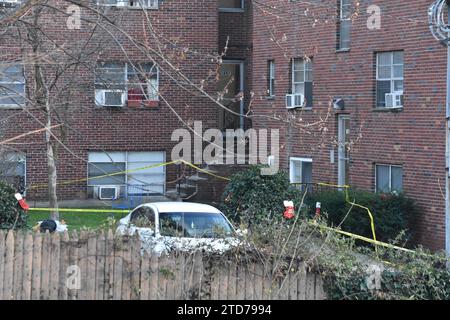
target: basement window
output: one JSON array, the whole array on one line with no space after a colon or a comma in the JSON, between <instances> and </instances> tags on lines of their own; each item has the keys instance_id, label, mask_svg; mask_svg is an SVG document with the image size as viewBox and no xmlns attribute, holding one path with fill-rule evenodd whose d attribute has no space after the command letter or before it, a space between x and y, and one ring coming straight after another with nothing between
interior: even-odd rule
<instances>
[{"instance_id":1,"label":"basement window","mask_svg":"<svg viewBox=\"0 0 450 320\"><path fill-rule=\"evenodd\" d=\"M244 0L219 0L219 11L226 12L243 12L244 10Z\"/></svg>"},{"instance_id":2,"label":"basement window","mask_svg":"<svg viewBox=\"0 0 450 320\"><path fill-rule=\"evenodd\" d=\"M88 198L101 198L101 194L102 188L116 189L116 194L118 198L122 198L132 195L163 195L165 190L165 171L164 167L155 167L159 164L165 162L165 152L148 152L144 151L130 152L125 152L114 151L110 152L89 152L88 159Z\"/></svg>"}]
</instances>

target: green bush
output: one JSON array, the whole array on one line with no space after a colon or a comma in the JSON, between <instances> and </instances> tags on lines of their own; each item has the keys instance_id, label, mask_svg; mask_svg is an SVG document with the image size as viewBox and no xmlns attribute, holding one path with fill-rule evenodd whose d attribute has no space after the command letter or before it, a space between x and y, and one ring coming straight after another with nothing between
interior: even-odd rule
<instances>
[{"instance_id":1,"label":"green bush","mask_svg":"<svg viewBox=\"0 0 450 320\"><path fill-rule=\"evenodd\" d=\"M356 190L349 190L350 201L355 201L357 204L368 207L371 211L374 219L377 239L385 242L393 240L399 235L399 233L408 229L408 220L416 211L414 201L402 194L382 194ZM329 225L338 226L342 223L341 228L346 231L372 238L372 235L369 216L367 210L354 206L350 212L349 211L352 206L346 202L344 191L334 190L326 190L328 191L316 192L308 196L306 202L310 209L308 214L313 215L315 212L315 206L316 202L321 202L322 208L322 212L326 215ZM410 236L410 234L405 235Z\"/></svg>"},{"instance_id":2,"label":"green bush","mask_svg":"<svg viewBox=\"0 0 450 320\"><path fill-rule=\"evenodd\" d=\"M26 212L20 207L17 201L14 196L15 192L14 188L9 185L4 183L0 181L0 229L19 229L27 227L27 220L28 216Z\"/></svg>"},{"instance_id":3,"label":"green bush","mask_svg":"<svg viewBox=\"0 0 450 320\"><path fill-rule=\"evenodd\" d=\"M293 201L297 208L301 201L301 193L290 185L288 175L283 171L271 176L264 176L260 174L261 166L253 166L248 169L240 172L232 176L230 182L227 186L222 197L222 211L232 220L237 223L243 222L251 224L268 222L274 219L282 219L284 209L284 201L289 200Z\"/></svg>"}]
</instances>

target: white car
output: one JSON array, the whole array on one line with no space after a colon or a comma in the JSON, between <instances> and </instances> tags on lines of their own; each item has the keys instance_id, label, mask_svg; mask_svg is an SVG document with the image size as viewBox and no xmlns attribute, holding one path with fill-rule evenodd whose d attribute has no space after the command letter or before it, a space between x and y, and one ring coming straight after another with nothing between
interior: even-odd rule
<instances>
[{"instance_id":1,"label":"white car","mask_svg":"<svg viewBox=\"0 0 450 320\"><path fill-rule=\"evenodd\" d=\"M151 253L160 255L168 252L172 250L183 251L187 251L204 250L208 252L219 253L223 253L240 244L236 231L222 212L212 206L203 204L183 202L157 202L143 204L137 207L132 211L127 216L120 220L117 232L123 235L134 235L137 231L142 243L142 249Z\"/></svg>"}]
</instances>

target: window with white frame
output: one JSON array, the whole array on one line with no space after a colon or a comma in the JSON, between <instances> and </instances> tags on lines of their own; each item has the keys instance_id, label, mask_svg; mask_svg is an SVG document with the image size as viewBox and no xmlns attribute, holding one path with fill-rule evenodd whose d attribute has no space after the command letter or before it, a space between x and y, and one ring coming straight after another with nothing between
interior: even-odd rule
<instances>
[{"instance_id":1,"label":"window with white frame","mask_svg":"<svg viewBox=\"0 0 450 320\"><path fill-rule=\"evenodd\" d=\"M350 48L350 37L352 21L351 20L351 0L339 0L339 7L340 17L338 22L339 26L338 43L338 49L342 50Z\"/></svg>"},{"instance_id":2,"label":"window with white frame","mask_svg":"<svg viewBox=\"0 0 450 320\"><path fill-rule=\"evenodd\" d=\"M159 5L159 0L97 0L97 5L101 6L105 6L124 7L134 9L158 9Z\"/></svg>"},{"instance_id":3,"label":"window with white frame","mask_svg":"<svg viewBox=\"0 0 450 320\"><path fill-rule=\"evenodd\" d=\"M19 106L24 104L25 100L25 81L23 69L23 65L5 63L4 65L0 63L0 106Z\"/></svg>"},{"instance_id":4,"label":"window with white frame","mask_svg":"<svg viewBox=\"0 0 450 320\"><path fill-rule=\"evenodd\" d=\"M268 79L267 87L268 85L267 94L270 98L271 97L275 96L275 61L273 60L268 60L268 76L267 81Z\"/></svg>"},{"instance_id":5,"label":"window with white frame","mask_svg":"<svg viewBox=\"0 0 450 320\"><path fill-rule=\"evenodd\" d=\"M307 58L296 58L292 60L292 80L291 78L292 86L292 94L300 94L304 95L305 99L305 106L309 108L313 106L313 64L311 59Z\"/></svg>"},{"instance_id":6,"label":"window with white frame","mask_svg":"<svg viewBox=\"0 0 450 320\"><path fill-rule=\"evenodd\" d=\"M219 0L219 10L222 11L228 11L232 12L235 11L239 12L244 10L244 0Z\"/></svg>"},{"instance_id":7,"label":"window with white frame","mask_svg":"<svg viewBox=\"0 0 450 320\"><path fill-rule=\"evenodd\" d=\"M403 188L403 169L401 166L378 164L375 165L376 185L376 192L387 193L395 191L398 192L402 192Z\"/></svg>"},{"instance_id":8,"label":"window with white frame","mask_svg":"<svg viewBox=\"0 0 450 320\"><path fill-rule=\"evenodd\" d=\"M290 183L293 184L298 185L302 190L306 190L307 186L312 183L312 159L308 158L302 158L290 157L290 164L289 169Z\"/></svg>"},{"instance_id":9,"label":"window with white frame","mask_svg":"<svg viewBox=\"0 0 450 320\"><path fill-rule=\"evenodd\" d=\"M165 170L163 166L157 167L152 166L165 162L165 152L147 152L89 152L88 159L88 193L89 197L97 198L98 196L100 187L117 187L119 190L118 194L122 197L129 195L136 194L145 195L156 194L163 195L165 190Z\"/></svg>"},{"instance_id":10,"label":"window with white frame","mask_svg":"<svg viewBox=\"0 0 450 320\"><path fill-rule=\"evenodd\" d=\"M10 151L0 153L0 180L9 184L13 186L18 192L23 193L25 192L26 180L26 158L25 154L18 152L8 152Z\"/></svg>"},{"instance_id":11,"label":"window with white frame","mask_svg":"<svg viewBox=\"0 0 450 320\"><path fill-rule=\"evenodd\" d=\"M403 51L395 51L393 52L387 52L377 53L377 68L376 72L377 86L376 91L377 89L376 103L377 107L403 107L404 75L404 55Z\"/></svg>"},{"instance_id":12,"label":"window with white frame","mask_svg":"<svg viewBox=\"0 0 450 320\"><path fill-rule=\"evenodd\" d=\"M127 101L129 105L132 103L138 103L149 101L158 101L159 97L158 92L159 82L158 67L150 63L140 64L136 64L112 62L104 62L97 65L96 70L95 84L96 96L96 104L103 106L123 106Z\"/></svg>"}]
</instances>

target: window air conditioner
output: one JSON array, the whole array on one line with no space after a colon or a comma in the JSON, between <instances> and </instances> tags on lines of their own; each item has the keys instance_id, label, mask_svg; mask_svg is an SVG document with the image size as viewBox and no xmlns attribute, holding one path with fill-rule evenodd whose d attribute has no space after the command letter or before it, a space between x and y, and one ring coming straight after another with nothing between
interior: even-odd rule
<instances>
[{"instance_id":1,"label":"window air conditioner","mask_svg":"<svg viewBox=\"0 0 450 320\"><path fill-rule=\"evenodd\" d=\"M102 106L106 106L121 107L125 105L125 92L121 90L96 90L95 98L96 100L96 105Z\"/></svg>"},{"instance_id":2,"label":"window air conditioner","mask_svg":"<svg viewBox=\"0 0 450 320\"><path fill-rule=\"evenodd\" d=\"M131 8L135 8L137 9L141 8L152 9L157 9L158 7L158 0L128 0L129 4L127 5Z\"/></svg>"},{"instance_id":3,"label":"window air conditioner","mask_svg":"<svg viewBox=\"0 0 450 320\"><path fill-rule=\"evenodd\" d=\"M385 96L386 104L386 108L398 108L403 106L403 93L401 92L395 92L393 93L387 93Z\"/></svg>"},{"instance_id":4,"label":"window air conditioner","mask_svg":"<svg viewBox=\"0 0 450 320\"><path fill-rule=\"evenodd\" d=\"M118 196L119 188L116 186L99 186L98 189L98 196L100 200L114 200L118 198Z\"/></svg>"},{"instance_id":5,"label":"window air conditioner","mask_svg":"<svg viewBox=\"0 0 450 320\"><path fill-rule=\"evenodd\" d=\"M286 97L286 107L287 109L291 109L301 107L305 106L304 105L305 99L303 94L287 94Z\"/></svg>"}]
</instances>

